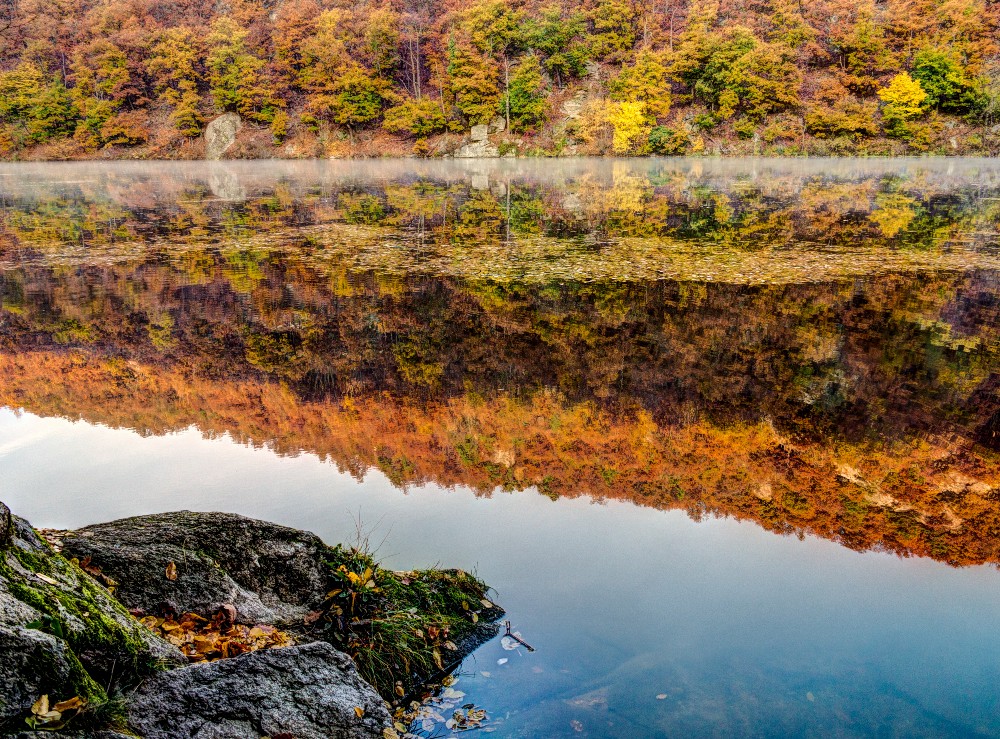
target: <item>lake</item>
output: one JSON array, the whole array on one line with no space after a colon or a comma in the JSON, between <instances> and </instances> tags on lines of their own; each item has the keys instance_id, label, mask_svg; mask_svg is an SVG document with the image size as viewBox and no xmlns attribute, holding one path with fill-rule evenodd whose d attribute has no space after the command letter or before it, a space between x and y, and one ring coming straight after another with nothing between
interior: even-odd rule
<instances>
[{"instance_id":1,"label":"lake","mask_svg":"<svg viewBox=\"0 0 1000 739\"><path fill-rule=\"evenodd\" d=\"M69 528L131 515L183 509L229 511L314 531L329 542L354 541L360 529L387 567L460 566L484 578L533 653L489 641L463 662L456 687L489 713L487 728L497 737L820 736L1000 736L1000 162L989 160L652 160L580 160L25 164L0 167L0 499L37 526ZM418 736L449 736L442 726L413 726Z\"/></svg>"}]
</instances>

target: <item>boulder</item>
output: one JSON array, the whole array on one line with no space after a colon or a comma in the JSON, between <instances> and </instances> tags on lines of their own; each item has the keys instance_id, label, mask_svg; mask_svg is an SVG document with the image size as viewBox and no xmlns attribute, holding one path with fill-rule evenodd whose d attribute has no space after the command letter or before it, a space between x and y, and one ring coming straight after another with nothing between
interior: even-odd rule
<instances>
[{"instance_id":1,"label":"boulder","mask_svg":"<svg viewBox=\"0 0 1000 739\"><path fill-rule=\"evenodd\" d=\"M258 623L284 624L301 623L303 617L322 602L326 594L327 575L323 559L326 548L319 538L309 533L232 514L181 512L136 517L83 528L66 536L62 542L65 555L82 559L86 557L117 582L116 597L129 608L154 613L165 610L210 614L226 603L236 607L238 621L249 624ZM176 569L176 579L170 580L165 573L171 562Z\"/></svg>"},{"instance_id":2,"label":"boulder","mask_svg":"<svg viewBox=\"0 0 1000 739\"><path fill-rule=\"evenodd\" d=\"M475 141L463 146L454 153L455 158L495 158L499 156L499 149L487 141L479 142Z\"/></svg>"},{"instance_id":3,"label":"boulder","mask_svg":"<svg viewBox=\"0 0 1000 739\"><path fill-rule=\"evenodd\" d=\"M352 660L324 641L301 646L257 651L227 660L193 665L157 675L141 686L131 698L128 710L130 729L146 739L257 739L285 734L299 739L382 738L384 729L393 725L386 705L373 688L361 679Z\"/></svg>"},{"instance_id":4,"label":"boulder","mask_svg":"<svg viewBox=\"0 0 1000 739\"><path fill-rule=\"evenodd\" d=\"M497 116L489 123L489 134L498 134L504 132L506 129L506 123L505 118Z\"/></svg>"},{"instance_id":5,"label":"boulder","mask_svg":"<svg viewBox=\"0 0 1000 739\"><path fill-rule=\"evenodd\" d=\"M471 142L487 142L490 133L489 128L486 124L473 125L470 134Z\"/></svg>"},{"instance_id":6,"label":"boulder","mask_svg":"<svg viewBox=\"0 0 1000 739\"><path fill-rule=\"evenodd\" d=\"M107 699L106 689L132 685L158 669L187 663L178 650L143 627L92 577L51 549L24 520L14 516L0 503L0 531L4 531L4 545L0 551L0 725L23 718L43 693L58 701L78 696L94 703Z\"/></svg>"},{"instance_id":7,"label":"boulder","mask_svg":"<svg viewBox=\"0 0 1000 739\"><path fill-rule=\"evenodd\" d=\"M222 115L209 122L205 129L206 159L211 160L219 160L228 149L235 143L236 137L242 126L242 121L239 115L231 112Z\"/></svg>"}]
</instances>

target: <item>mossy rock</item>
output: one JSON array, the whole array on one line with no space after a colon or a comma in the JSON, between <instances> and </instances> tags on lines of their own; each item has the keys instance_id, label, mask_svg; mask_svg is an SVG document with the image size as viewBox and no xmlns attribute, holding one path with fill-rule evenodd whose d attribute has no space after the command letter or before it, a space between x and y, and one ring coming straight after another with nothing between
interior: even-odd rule
<instances>
[{"instance_id":1,"label":"mossy rock","mask_svg":"<svg viewBox=\"0 0 1000 739\"><path fill-rule=\"evenodd\" d=\"M0 560L0 730L22 725L33 703L43 694L55 701L78 697L87 700L91 715L108 702L108 692L130 687L160 669L185 663L179 651L141 626L100 584L45 543L26 521L13 516L3 507L0 516L8 515L9 526Z\"/></svg>"}]
</instances>

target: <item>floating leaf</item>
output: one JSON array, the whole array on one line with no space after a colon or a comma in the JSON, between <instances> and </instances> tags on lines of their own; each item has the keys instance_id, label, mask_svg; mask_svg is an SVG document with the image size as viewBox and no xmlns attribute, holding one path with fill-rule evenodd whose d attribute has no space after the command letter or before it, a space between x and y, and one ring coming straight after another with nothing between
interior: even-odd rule
<instances>
[{"instance_id":1,"label":"floating leaf","mask_svg":"<svg viewBox=\"0 0 1000 739\"><path fill-rule=\"evenodd\" d=\"M657 701L658 700L664 700L668 697L666 693L661 693L656 696Z\"/></svg>"}]
</instances>

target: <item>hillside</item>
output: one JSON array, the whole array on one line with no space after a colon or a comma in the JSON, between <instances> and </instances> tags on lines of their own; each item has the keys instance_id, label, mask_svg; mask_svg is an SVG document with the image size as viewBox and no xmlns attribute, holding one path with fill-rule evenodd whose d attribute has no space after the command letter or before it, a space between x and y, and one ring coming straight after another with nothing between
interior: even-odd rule
<instances>
[{"instance_id":1,"label":"hillside","mask_svg":"<svg viewBox=\"0 0 1000 739\"><path fill-rule=\"evenodd\" d=\"M775 0L736 3L731 0L589 0L579 3L539 0L391 0L351 3L326 0L231 0L208 4L188 0L9 0L0 11L0 156L9 159L134 158L201 158L205 123L225 111L238 112L245 124L227 157L448 155L466 142L472 125L491 124L491 145L499 155L620 154L1000 154L1000 9L985 0L817 0L809 3Z\"/></svg>"}]
</instances>

